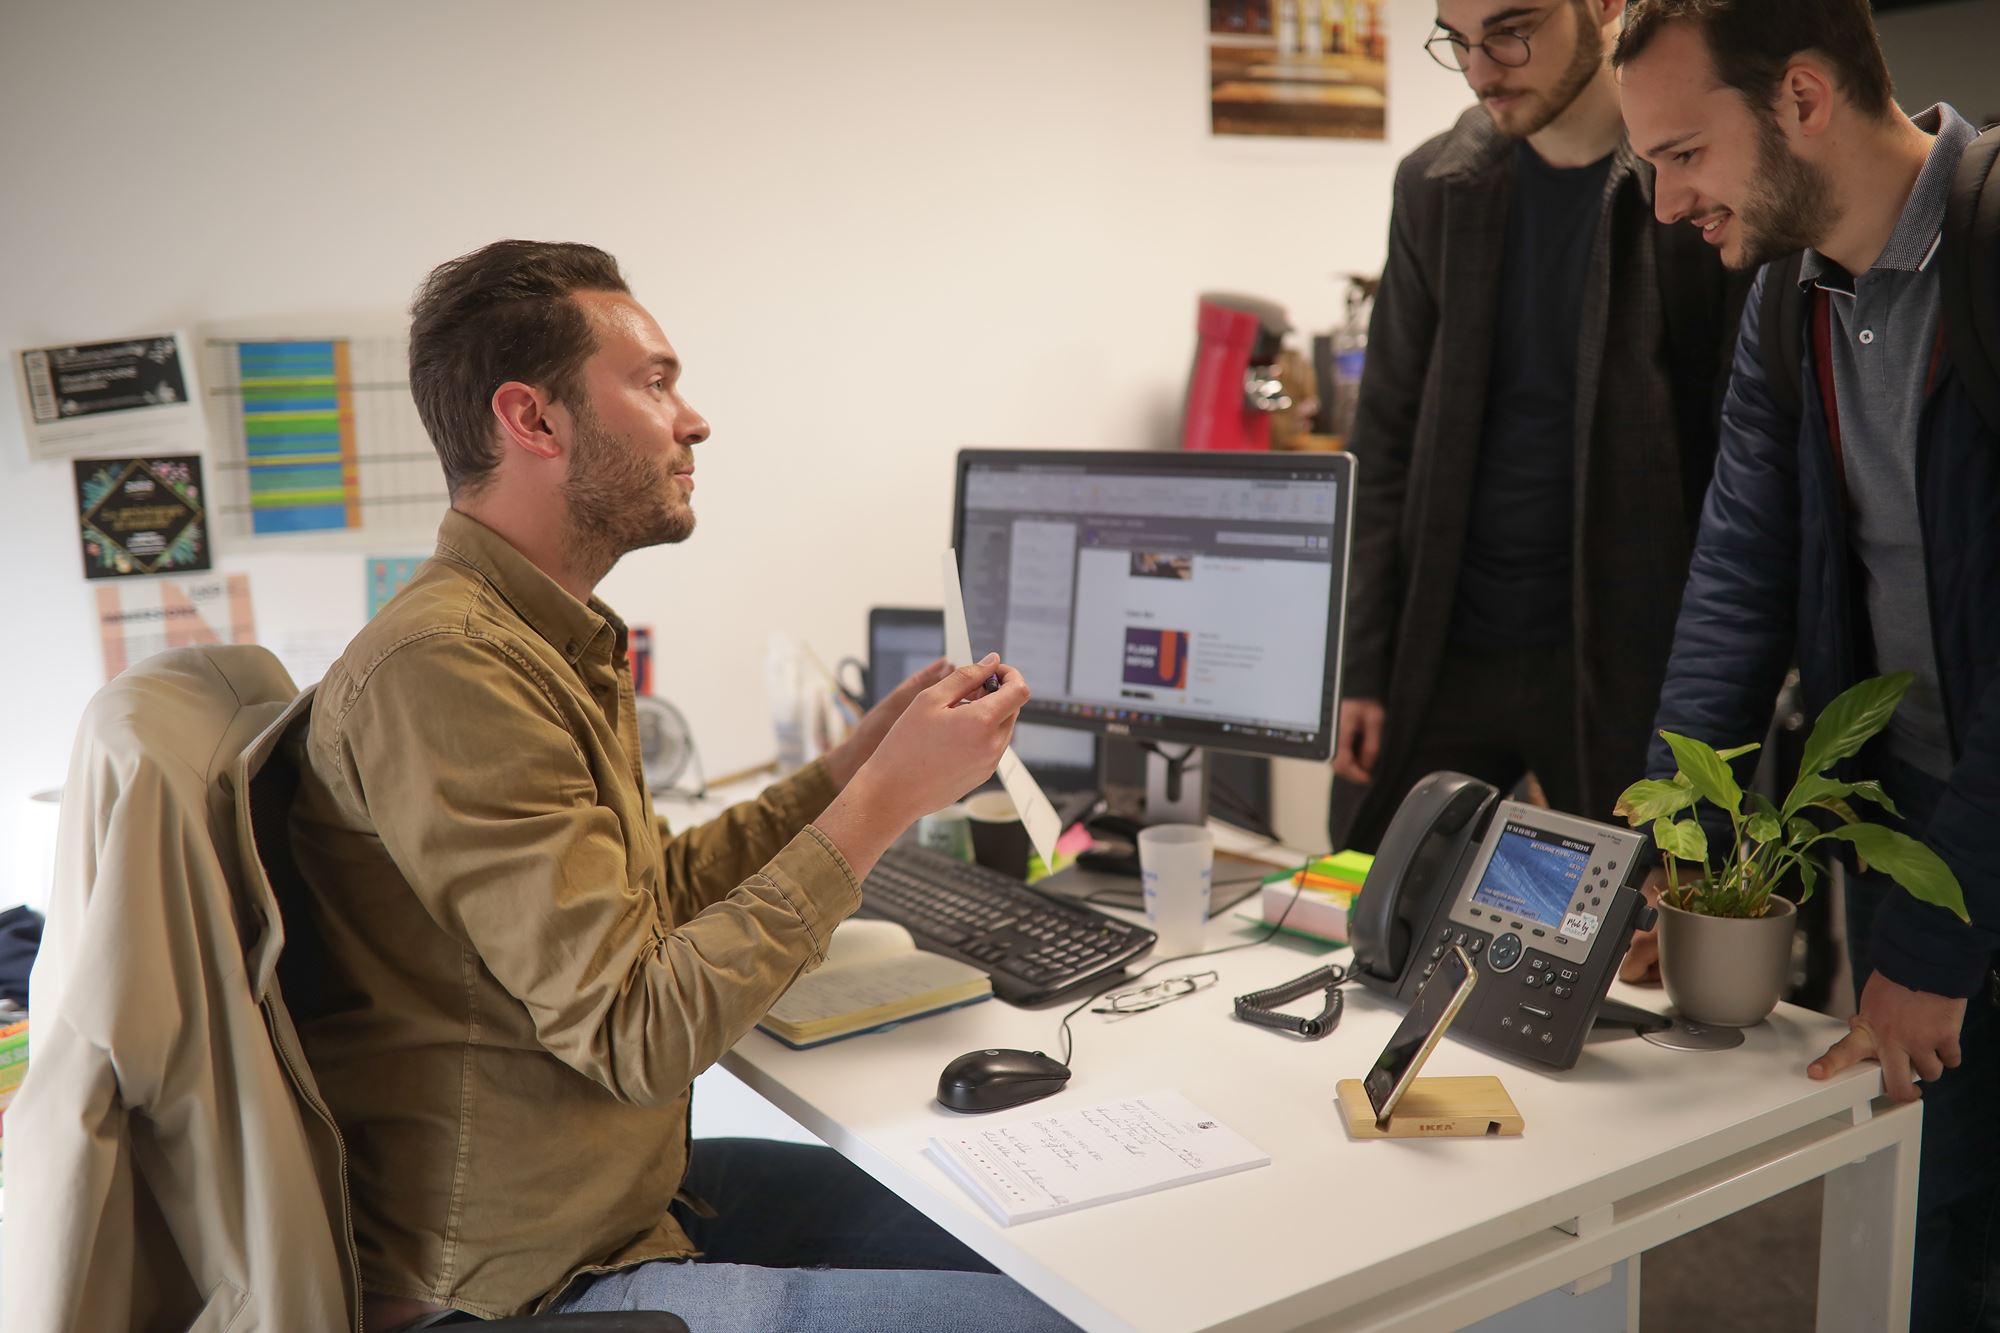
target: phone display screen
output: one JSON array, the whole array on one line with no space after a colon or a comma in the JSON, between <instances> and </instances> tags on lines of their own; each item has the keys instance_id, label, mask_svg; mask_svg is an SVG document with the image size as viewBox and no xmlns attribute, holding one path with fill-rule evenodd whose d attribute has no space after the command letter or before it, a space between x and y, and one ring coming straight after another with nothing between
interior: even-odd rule
<instances>
[{"instance_id":1,"label":"phone display screen","mask_svg":"<svg viewBox=\"0 0 2000 1333\"><path fill-rule=\"evenodd\" d=\"M1379 1122L1386 1119L1403 1091L1463 1003L1476 979L1469 957L1460 947L1447 950L1434 975L1423 985L1407 1013L1365 1079L1363 1084Z\"/></svg>"},{"instance_id":2,"label":"phone display screen","mask_svg":"<svg viewBox=\"0 0 2000 1333\"><path fill-rule=\"evenodd\" d=\"M1560 927L1595 852L1594 843L1565 837L1515 821L1506 822L1471 901L1545 926Z\"/></svg>"}]
</instances>

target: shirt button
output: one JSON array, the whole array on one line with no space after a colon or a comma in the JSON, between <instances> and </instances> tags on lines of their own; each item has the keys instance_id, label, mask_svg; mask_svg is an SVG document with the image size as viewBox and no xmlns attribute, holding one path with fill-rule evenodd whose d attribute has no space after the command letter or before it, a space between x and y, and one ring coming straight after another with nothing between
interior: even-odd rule
<instances>
[{"instance_id":1,"label":"shirt button","mask_svg":"<svg viewBox=\"0 0 2000 1333\"><path fill-rule=\"evenodd\" d=\"M1864 345L1872 344L1875 336L1872 330L1864 329L1858 335L1859 341Z\"/></svg>"}]
</instances>

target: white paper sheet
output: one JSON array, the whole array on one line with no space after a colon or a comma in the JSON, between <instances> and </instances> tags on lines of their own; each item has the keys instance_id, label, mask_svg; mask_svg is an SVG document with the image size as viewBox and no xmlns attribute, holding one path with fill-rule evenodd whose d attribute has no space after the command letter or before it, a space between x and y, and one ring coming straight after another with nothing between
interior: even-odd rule
<instances>
[{"instance_id":1,"label":"white paper sheet","mask_svg":"<svg viewBox=\"0 0 2000 1333\"><path fill-rule=\"evenodd\" d=\"M996 771L1046 868L1055 869L1056 845L1062 834L1062 819L1010 745L1000 759ZM955 552L947 549L942 556L942 591L947 655L955 667L975 661L971 648Z\"/></svg>"},{"instance_id":2,"label":"white paper sheet","mask_svg":"<svg viewBox=\"0 0 2000 1333\"><path fill-rule=\"evenodd\" d=\"M929 1140L925 1152L1005 1226L1270 1164L1271 1157L1172 1090L1160 1089L1140 1096L1064 1112L1050 1113L988 1125Z\"/></svg>"}]
</instances>

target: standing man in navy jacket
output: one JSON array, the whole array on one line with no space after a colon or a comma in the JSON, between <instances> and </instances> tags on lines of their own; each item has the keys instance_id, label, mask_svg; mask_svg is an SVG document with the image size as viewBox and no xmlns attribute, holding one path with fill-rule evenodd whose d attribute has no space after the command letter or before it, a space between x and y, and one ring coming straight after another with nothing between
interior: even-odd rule
<instances>
[{"instance_id":1,"label":"standing man in navy jacket","mask_svg":"<svg viewBox=\"0 0 2000 1333\"><path fill-rule=\"evenodd\" d=\"M1799 299L1800 411L1786 412L1765 368L1763 345L1792 331L1762 328L1767 267L1746 303L1718 450L1663 688L1657 726L1728 746L1762 735L1783 672L1795 651L1810 715L1863 677L1908 670L1916 680L1886 733L1858 759L1855 776L1881 777L1913 834L1927 842L1960 878L1971 925L1871 874L1848 874L1849 947L1862 985L1851 1033L1810 1067L1819 1079L1863 1059L1879 1059L1890 1096L1925 1100L1913 1328L2000 1327L2000 1153L2000 1036L1990 976L2000 942L2000 440L1982 421L1941 337L1940 243L1954 177L1975 130L1946 105L1910 119L1897 107L1866 0L1639 0L1615 52L1633 146L1655 165L1658 216L1697 226L1730 266L1746 270L1802 249ZM1651 972L1656 943L1636 940L1624 974L1635 981ZM1657 742L1648 771L1671 776L1674 761Z\"/></svg>"}]
</instances>

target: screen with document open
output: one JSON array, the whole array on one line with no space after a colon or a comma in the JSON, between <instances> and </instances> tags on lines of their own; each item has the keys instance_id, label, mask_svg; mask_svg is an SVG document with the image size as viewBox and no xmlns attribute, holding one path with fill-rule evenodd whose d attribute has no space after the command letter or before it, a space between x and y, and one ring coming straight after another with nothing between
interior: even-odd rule
<instances>
[{"instance_id":1,"label":"screen with document open","mask_svg":"<svg viewBox=\"0 0 2000 1333\"><path fill-rule=\"evenodd\" d=\"M1352 461L1340 455L1280 455L968 451L960 456L955 542L974 654L995 650L1024 674L1034 695L1024 717L1146 739L1165 739L1254 752L1320 757L1329 752L1348 552Z\"/></svg>"}]
</instances>

